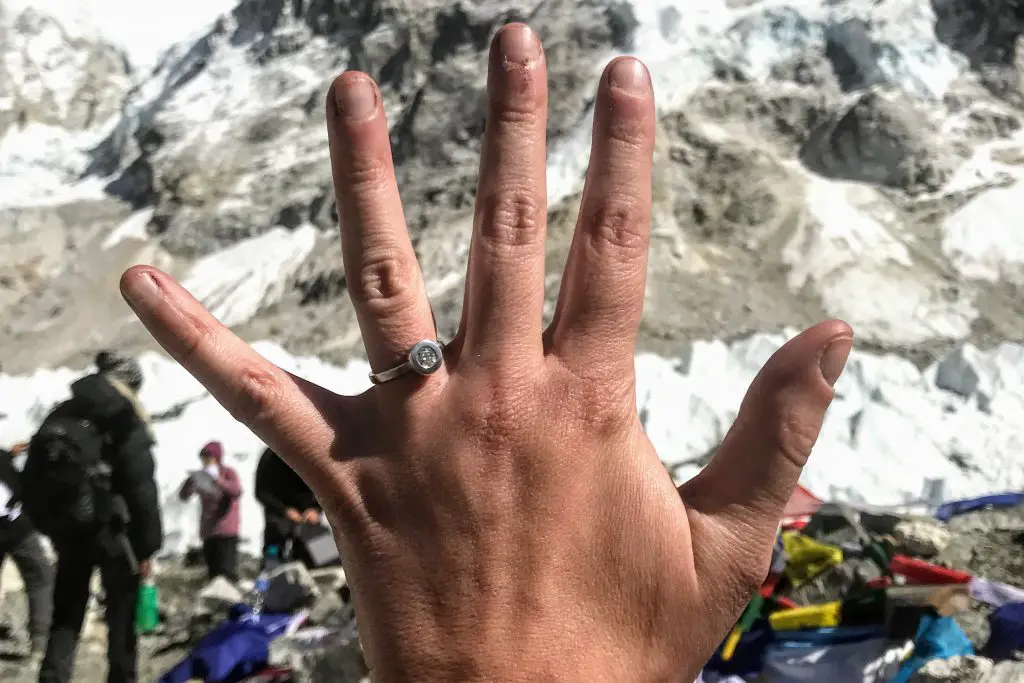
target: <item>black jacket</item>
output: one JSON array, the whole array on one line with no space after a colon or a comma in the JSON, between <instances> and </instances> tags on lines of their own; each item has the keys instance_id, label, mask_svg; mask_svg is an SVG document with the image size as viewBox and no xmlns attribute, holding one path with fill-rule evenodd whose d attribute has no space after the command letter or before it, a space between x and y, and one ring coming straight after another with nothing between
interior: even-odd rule
<instances>
[{"instance_id":1,"label":"black jacket","mask_svg":"<svg viewBox=\"0 0 1024 683\"><path fill-rule=\"evenodd\" d=\"M258 501L264 508L267 523L280 526L284 529L290 529L292 523L286 521L285 512L289 509L294 509L300 512L310 509L321 510L321 506L309 486L272 450L267 449L263 454L258 464L255 479L255 495Z\"/></svg>"},{"instance_id":2,"label":"black jacket","mask_svg":"<svg viewBox=\"0 0 1024 683\"><path fill-rule=\"evenodd\" d=\"M6 516L0 516L0 551L7 551L14 547L27 537L32 530L32 525L24 511L20 512L13 520ZM0 449L0 484L6 487L10 492L10 498L6 505L7 509L16 510L21 507L22 493L20 482L20 474L14 466L12 454L5 450Z\"/></svg>"},{"instance_id":3,"label":"black jacket","mask_svg":"<svg viewBox=\"0 0 1024 683\"><path fill-rule=\"evenodd\" d=\"M142 560L152 557L162 546L163 536L159 494L155 478L155 463L152 453L154 441L147 423L137 410L126 389L120 388L111 380L95 373L77 381L71 386L72 398L55 409L55 414L64 411L68 414L93 420L108 442L103 456L113 471L113 487L116 494L123 498L129 515L127 535L137 559Z\"/></svg>"}]
</instances>

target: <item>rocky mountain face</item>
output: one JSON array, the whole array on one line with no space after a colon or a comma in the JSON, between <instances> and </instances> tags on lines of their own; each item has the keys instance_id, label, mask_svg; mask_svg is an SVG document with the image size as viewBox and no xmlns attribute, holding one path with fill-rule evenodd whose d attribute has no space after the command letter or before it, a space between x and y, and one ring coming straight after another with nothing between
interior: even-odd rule
<instances>
[{"instance_id":1,"label":"rocky mountain face","mask_svg":"<svg viewBox=\"0 0 1024 683\"><path fill-rule=\"evenodd\" d=\"M32 10L4 14L0 0L0 103L0 196L0 352L5 370L21 372L43 364L81 363L99 344L149 345L115 290L120 270L143 260L170 270L237 332L250 339L273 338L294 352L340 360L360 352L358 331L345 293L323 117L324 94L333 76L349 67L370 72L382 86L406 215L443 336L457 328L484 112L485 60L490 37L506 21L527 20L545 40L550 71L548 295L553 301L572 230L586 162L590 110L600 68L616 53L635 52L651 66L660 110L651 265L641 348L672 354L684 338L733 336L840 316L853 324L863 344L927 359L962 339L984 344L1024 338L1024 240L1013 221L1024 163L1022 64L1016 53L1024 14L1019 3L977 0L910 0L900 3L731 0L697 6L637 1L243 0L198 40L177 44L150 73L135 73L118 47L68 34L57 19Z\"/></svg>"}]
</instances>

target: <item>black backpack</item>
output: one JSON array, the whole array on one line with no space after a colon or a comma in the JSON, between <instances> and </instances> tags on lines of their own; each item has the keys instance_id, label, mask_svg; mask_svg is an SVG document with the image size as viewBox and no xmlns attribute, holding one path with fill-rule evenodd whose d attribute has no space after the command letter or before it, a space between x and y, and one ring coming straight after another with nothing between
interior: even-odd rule
<instances>
[{"instance_id":1,"label":"black backpack","mask_svg":"<svg viewBox=\"0 0 1024 683\"><path fill-rule=\"evenodd\" d=\"M95 423L87 419L55 411L44 422L29 444L28 455L22 475L23 503L27 514L39 531L55 540L70 539L94 534L110 522L110 508L113 489L111 468L104 459L105 439Z\"/></svg>"}]
</instances>

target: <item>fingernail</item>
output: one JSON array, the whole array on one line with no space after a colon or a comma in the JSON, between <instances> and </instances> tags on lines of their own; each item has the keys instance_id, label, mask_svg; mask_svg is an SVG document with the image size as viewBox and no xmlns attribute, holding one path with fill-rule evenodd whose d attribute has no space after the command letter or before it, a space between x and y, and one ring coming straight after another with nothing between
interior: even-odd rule
<instances>
[{"instance_id":1,"label":"fingernail","mask_svg":"<svg viewBox=\"0 0 1024 683\"><path fill-rule=\"evenodd\" d=\"M529 27L519 24L504 27L498 34L498 46L503 59L512 62L524 64L537 58L540 54L540 43L536 35Z\"/></svg>"},{"instance_id":2,"label":"fingernail","mask_svg":"<svg viewBox=\"0 0 1024 683\"><path fill-rule=\"evenodd\" d=\"M163 298L163 293L152 274L145 272L130 278L126 281L124 295L130 305L135 309L144 308L151 308L158 304Z\"/></svg>"},{"instance_id":3,"label":"fingernail","mask_svg":"<svg viewBox=\"0 0 1024 683\"><path fill-rule=\"evenodd\" d=\"M352 77L339 82L335 88L335 101L340 113L348 119L360 119L368 117L375 112L377 103L376 89L367 77Z\"/></svg>"},{"instance_id":4,"label":"fingernail","mask_svg":"<svg viewBox=\"0 0 1024 683\"><path fill-rule=\"evenodd\" d=\"M628 58L623 58L618 60L613 64L609 74L610 84L621 89L634 94L643 94L649 89L649 77L645 67L639 60Z\"/></svg>"},{"instance_id":5,"label":"fingernail","mask_svg":"<svg viewBox=\"0 0 1024 683\"><path fill-rule=\"evenodd\" d=\"M831 386L835 386L845 366L853 345L853 338L846 337L832 341L821 355L820 364L821 372L826 382Z\"/></svg>"}]
</instances>

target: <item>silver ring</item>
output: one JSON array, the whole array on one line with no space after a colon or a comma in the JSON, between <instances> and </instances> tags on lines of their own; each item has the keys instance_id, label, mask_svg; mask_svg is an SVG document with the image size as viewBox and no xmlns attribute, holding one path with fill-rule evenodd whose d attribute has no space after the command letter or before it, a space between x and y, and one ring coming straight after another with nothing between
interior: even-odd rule
<instances>
[{"instance_id":1,"label":"silver ring","mask_svg":"<svg viewBox=\"0 0 1024 683\"><path fill-rule=\"evenodd\" d=\"M428 339L418 342L410 349L406 361L394 367L378 373L370 373L369 377L372 383L376 385L393 380L409 372L414 372L422 376L428 375L437 371L443 363L443 354L444 344L438 341Z\"/></svg>"}]
</instances>

